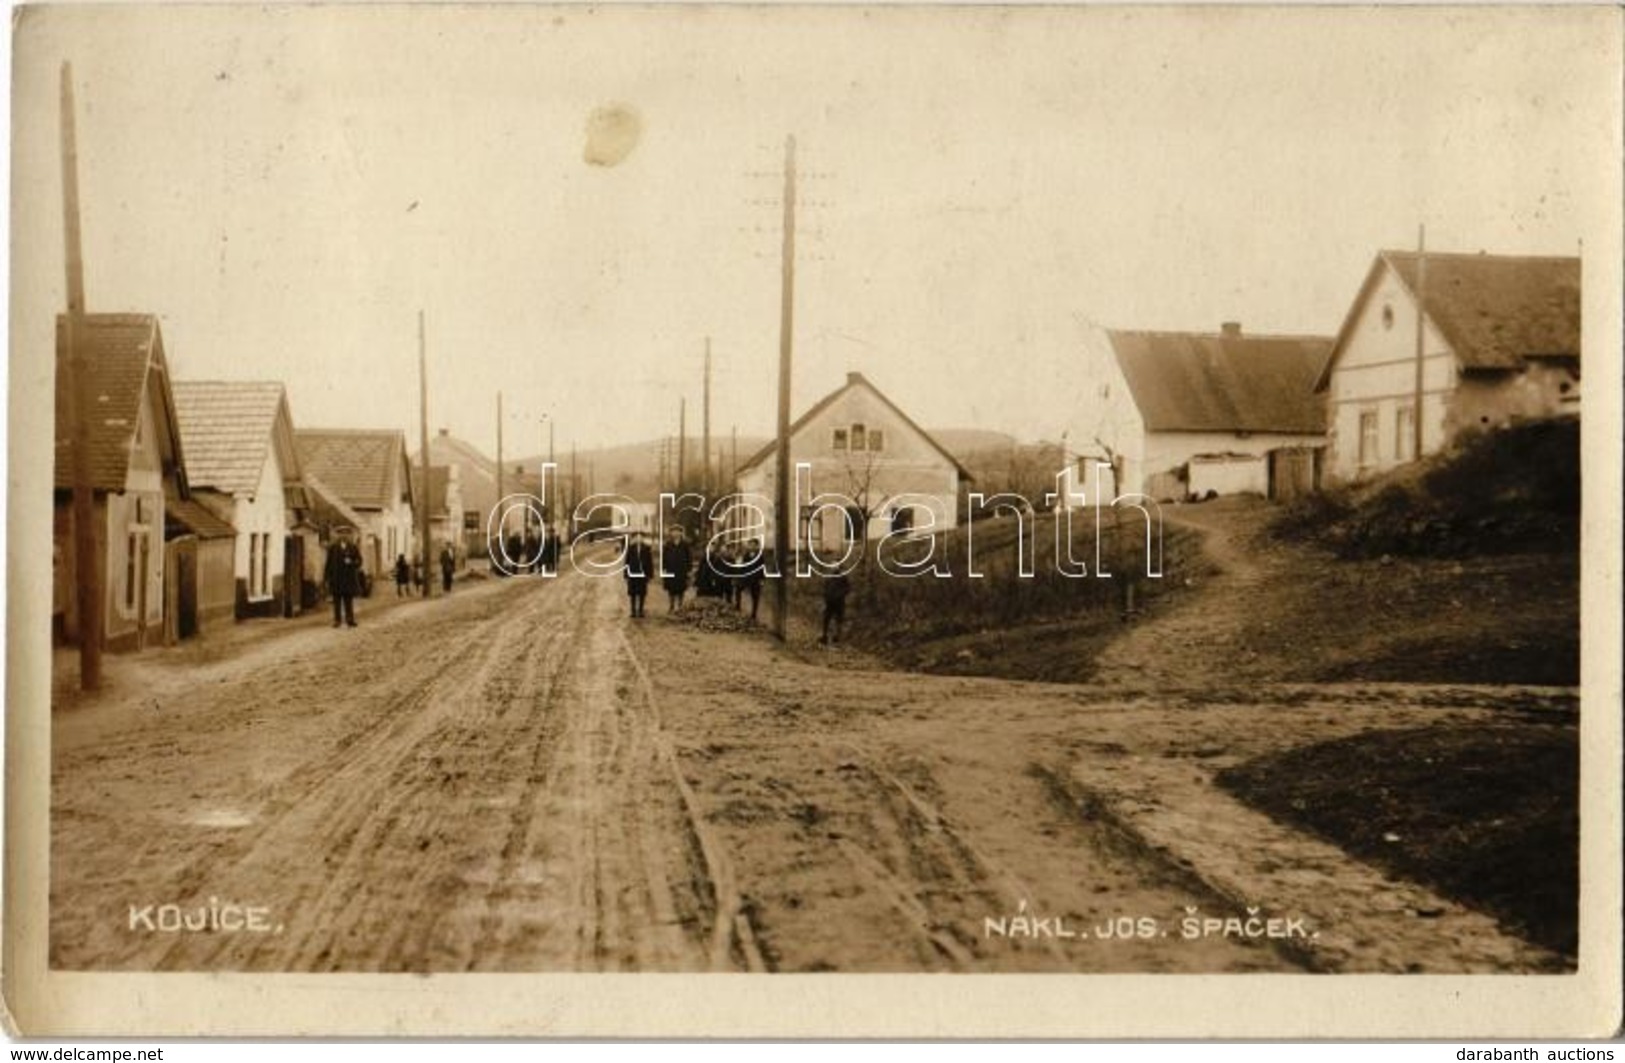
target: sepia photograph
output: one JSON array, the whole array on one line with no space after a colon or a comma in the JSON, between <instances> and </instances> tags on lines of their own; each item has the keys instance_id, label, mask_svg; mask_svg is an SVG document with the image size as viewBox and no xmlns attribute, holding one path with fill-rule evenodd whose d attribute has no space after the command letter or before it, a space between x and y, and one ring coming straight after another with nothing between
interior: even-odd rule
<instances>
[{"instance_id":1,"label":"sepia photograph","mask_svg":"<svg viewBox=\"0 0 1625 1063\"><path fill-rule=\"evenodd\" d=\"M12 17L5 926L7 1006L24 1028L70 1032L785 1035L1604 1035L1619 1022L1621 15L1612 7L1382 8L194 4L25 4Z\"/></svg>"}]
</instances>

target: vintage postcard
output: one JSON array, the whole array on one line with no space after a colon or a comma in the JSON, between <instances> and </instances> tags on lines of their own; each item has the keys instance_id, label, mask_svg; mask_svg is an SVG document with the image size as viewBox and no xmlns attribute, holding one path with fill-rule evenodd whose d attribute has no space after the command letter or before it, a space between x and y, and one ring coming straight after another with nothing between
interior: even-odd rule
<instances>
[{"instance_id":1,"label":"vintage postcard","mask_svg":"<svg viewBox=\"0 0 1625 1063\"><path fill-rule=\"evenodd\" d=\"M1620 1022L1621 12L1611 8L38 4L13 17L7 603L5 1001L17 1029L39 1035L1602 1037Z\"/></svg>"}]
</instances>

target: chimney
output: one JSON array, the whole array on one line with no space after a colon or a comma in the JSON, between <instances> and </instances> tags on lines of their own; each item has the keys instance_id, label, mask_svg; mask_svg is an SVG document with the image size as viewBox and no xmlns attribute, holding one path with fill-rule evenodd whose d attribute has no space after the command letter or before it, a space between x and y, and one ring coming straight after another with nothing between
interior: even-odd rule
<instances>
[{"instance_id":1,"label":"chimney","mask_svg":"<svg viewBox=\"0 0 1625 1063\"><path fill-rule=\"evenodd\" d=\"M449 430L446 428L440 428L438 431L438 435L443 438L449 436Z\"/></svg>"},{"instance_id":2,"label":"chimney","mask_svg":"<svg viewBox=\"0 0 1625 1063\"><path fill-rule=\"evenodd\" d=\"M857 384L863 381L863 377L860 371L849 371L847 374L847 384L852 385Z\"/></svg>"},{"instance_id":3,"label":"chimney","mask_svg":"<svg viewBox=\"0 0 1625 1063\"><path fill-rule=\"evenodd\" d=\"M1225 339L1239 339L1242 335L1242 327L1240 322L1236 321L1227 321L1222 323L1221 328L1221 337Z\"/></svg>"}]
</instances>

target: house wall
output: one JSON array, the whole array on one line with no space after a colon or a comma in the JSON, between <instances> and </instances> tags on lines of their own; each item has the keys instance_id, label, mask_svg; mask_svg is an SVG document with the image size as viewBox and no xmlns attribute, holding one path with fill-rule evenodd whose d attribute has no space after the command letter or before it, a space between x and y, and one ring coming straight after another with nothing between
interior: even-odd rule
<instances>
[{"instance_id":1,"label":"house wall","mask_svg":"<svg viewBox=\"0 0 1625 1063\"><path fill-rule=\"evenodd\" d=\"M890 530L894 512L904 505L917 510L913 527L935 533L947 530L957 525L959 475L956 466L922 435L895 415L886 403L862 385L848 389L797 432L791 439L792 477L797 463L807 462L812 468L802 481L800 505L805 505L809 497L825 493L845 495L870 515L867 532L870 539L878 539ZM771 501L775 491L775 457L771 455L740 473L740 492L758 494ZM854 424L883 432L883 449L873 452L839 451L834 446L835 429L847 429L849 444ZM835 544L844 533L845 521L838 513L824 512L814 534L821 547ZM769 504L764 542L773 542L773 515Z\"/></svg>"},{"instance_id":2,"label":"house wall","mask_svg":"<svg viewBox=\"0 0 1625 1063\"><path fill-rule=\"evenodd\" d=\"M284 482L281 464L274 446L269 448L254 494L250 496L237 496L234 501L232 523L238 533L235 540L233 569L238 616L281 616L284 587L284 539L287 534ZM250 572L250 563L254 556L253 536L259 536L265 553L263 582L257 581Z\"/></svg>"},{"instance_id":3,"label":"house wall","mask_svg":"<svg viewBox=\"0 0 1625 1063\"><path fill-rule=\"evenodd\" d=\"M150 397L144 396L123 492L110 494L106 500L106 645L113 650L133 649L162 640L164 593L164 499L161 457L157 449Z\"/></svg>"},{"instance_id":4,"label":"house wall","mask_svg":"<svg viewBox=\"0 0 1625 1063\"><path fill-rule=\"evenodd\" d=\"M1541 418L1578 413L1579 392L1577 375L1556 362L1534 361L1523 371L1491 373L1463 373L1446 415L1446 430L1450 437L1464 430L1500 428L1516 420Z\"/></svg>"},{"instance_id":5,"label":"house wall","mask_svg":"<svg viewBox=\"0 0 1625 1063\"><path fill-rule=\"evenodd\" d=\"M206 630L214 623L236 616L236 538L223 538L200 540L197 551L198 579L198 617L200 629Z\"/></svg>"},{"instance_id":6,"label":"house wall","mask_svg":"<svg viewBox=\"0 0 1625 1063\"><path fill-rule=\"evenodd\" d=\"M1385 264L1353 327L1328 386L1329 446L1326 471L1330 479L1351 479L1381 471L1411 459L1412 439L1401 439L1400 410L1414 404L1416 359L1415 336L1417 313L1416 302L1392 269ZM1435 452L1451 437L1446 417L1458 382L1455 354L1430 320L1423 334L1423 454ZM1376 416L1375 448L1362 459L1360 449L1362 413ZM1391 311L1391 319L1384 317L1385 308Z\"/></svg>"},{"instance_id":7,"label":"house wall","mask_svg":"<svg viewBox=\"0 0 1625 1063\"><path fill-rule=\"evenodd\" d=\"M1091 326L1084 334L1073 378L1066 385L1072 389L1071 403L1073 411L1067 432L1067 470L1060 483L1065 505L1073 508L1084 503L1080 495L1093 505L1103 492L1109 498L1126 490L1142 490L1146 473L1145 426L1105 330ZM1123 461L1123 489L1111 483L1111 474L1097 472L1097 463L1107 462L1113 453Z\"/></svg>"},{"instance_id":8,"label":"house wall","mask_svg":"<svg viewBox=\"0 0 1625 1063\"><path fill-rule=\"evenodd\" d=\"M1320 434L1261 432L1153 432L1146 435L1142 453L1143 479L1138 486L1139 490L1159 500L1184 498L1187 494L1200 496L1210 489L1221 495L1240 493L1266 494L1268 489L1267 453L1282 447L1313 447L1326 445L1326 438ZM1245 455L1257 460L1225 463L1228 467L1221 469L1208 462L1200 477L1191 466L1183 491L1166 490L1163 486L1175 481L1173 473L1200 455Z\"/></svg>"}]
</instances>

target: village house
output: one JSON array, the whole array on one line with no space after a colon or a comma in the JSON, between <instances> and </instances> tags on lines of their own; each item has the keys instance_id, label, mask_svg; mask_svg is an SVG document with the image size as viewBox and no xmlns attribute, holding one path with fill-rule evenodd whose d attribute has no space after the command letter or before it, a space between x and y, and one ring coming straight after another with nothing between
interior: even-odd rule
<instances>
[{"instance_id":1,"label":"village house","mask_svg":"<svg viewBox=\"0 0 1625 1063\"><path fill-rule=\"evenodd\" d=\"M1139 493L1159 501L1195 499L1245 492L1280 497L1313 489L1318 479L1319 452L1325 445L1325 407L1314 391L1315 379L1333 343L1330 337L1244 334L1240 323L1226 322L1217 333L1114 330L1091 326L1086 333L1076 375L1067 383L1076 412L1067 434L1066 473L1059 478L1066 505L1096 504L1122 494ZM1121 483L1113 483L1111 468L1116 461Z\"/></svg>"},{"instance_id":2,"label":"village house","mask_svg":"<svg viewBox=\"0 0 1625 1063\"><path fill-rule=\"evenodd\" d=\"M1517 421L1578 414L1580 401L1580 260L1575 257L1537 257L1427 252L1424 265L1417 252L1383 251L1377 254L1347 315L1316 383L1330 411L1328 477L1346 481L1388 469L1416 458L1417 326L1419 299L1426 308L1421 349L1421 454L1437 452L1465 431L1491 429Z\"/></svg>"},{"instance_id":3,"label":"village house","mask_svg":"<svg viewBox=\"0 0 1625 1063\"><path fill-rule=\"evenodd\" d=\"M459 466L453 465L431 465L428 471L429 477L427 489L424 484L422 465L413 467L413 496L428 508L430 516L430 534L432 561L437 567L439 552L449 542L460 566L467 557L464 533L464 507L462 497Z\"/></svg>"},{"instance_id":4,"label":"village house","mask_svg":"<svg viewBox=\"0 0 1625 1063\"><path fill-rule=\"evenodd\" d=\"M390 571L399 555L411 556L415 548L414 501L403 432L394 430L344 429L301 429L294 432L298 458L308 486L312 477L353 515L364 566L369 578L376 580Z\"/></svg>"},{"instance_id":5,"label":"village house","mask_svg":"<svg viewBox=\"0 0 1625 1063\"><path fill-rule=\"evenodd\" d=\"M429 441L429 460L431 467L443 465L455 468L462 509L462 532L460 544L464 557L482 557L485 553L486 523L497 502L496 463L471 444L450 434L448 429L442 428ZM510 481L504 483L504 493L513 493L515 489Z\"/></svg>"},{"instance_id":6,"label":"village house","mask_svg":"<svg viewBox=\"0 0 1625 1063\"><path fill-rule=\"evenodd\" d=\"M303 539L293 532L307 510L292 422L283 384L269 382L177 381L173 387L192 498L235 528L232 602L235 617L291 616L303 610L301 583Z\"/></svg>"},{"instance_id":7,"label":"village house","mask_svg":"<svg viewBox=\"0 0 1625 1063\"><path fill-rule=\"evenodd\" d=\"M104 645L113 650L137 649L164 638L166 586L166 508L189 494L159 320L151 314L86 314L73 342L83 356L86 379L76 382L85 400L88 472L93 490L94 525L102 598ZM57 318L56 430L54 464L53 559L53 630L59 639L78 642L80 634L72 497L74 483L72 395L69 390L65 319Z\"/></svg>"},{"instance_id":8,"label":"village house","mask_svg":"<svg viewBox=\"0 0 1625 1063\"><path fill-rule=\"evenodd\" d=\"M858 372L850 372L845 383L818 402L790 426L791 476L800 463L811 467L798 481L801 511L792 546L798 552L811 539L820 552L841 551L852 529L872 540L891 532L939 533L957 525L960 484L972 476L955 457ZM776 439L741 463L736 474L736 492L771 500L775 497ZM824 493L842 499L840 508L809 504ZM763 541L770 544L774 536L772 507L768 505Z\"/></svg>"}]
</instances>

